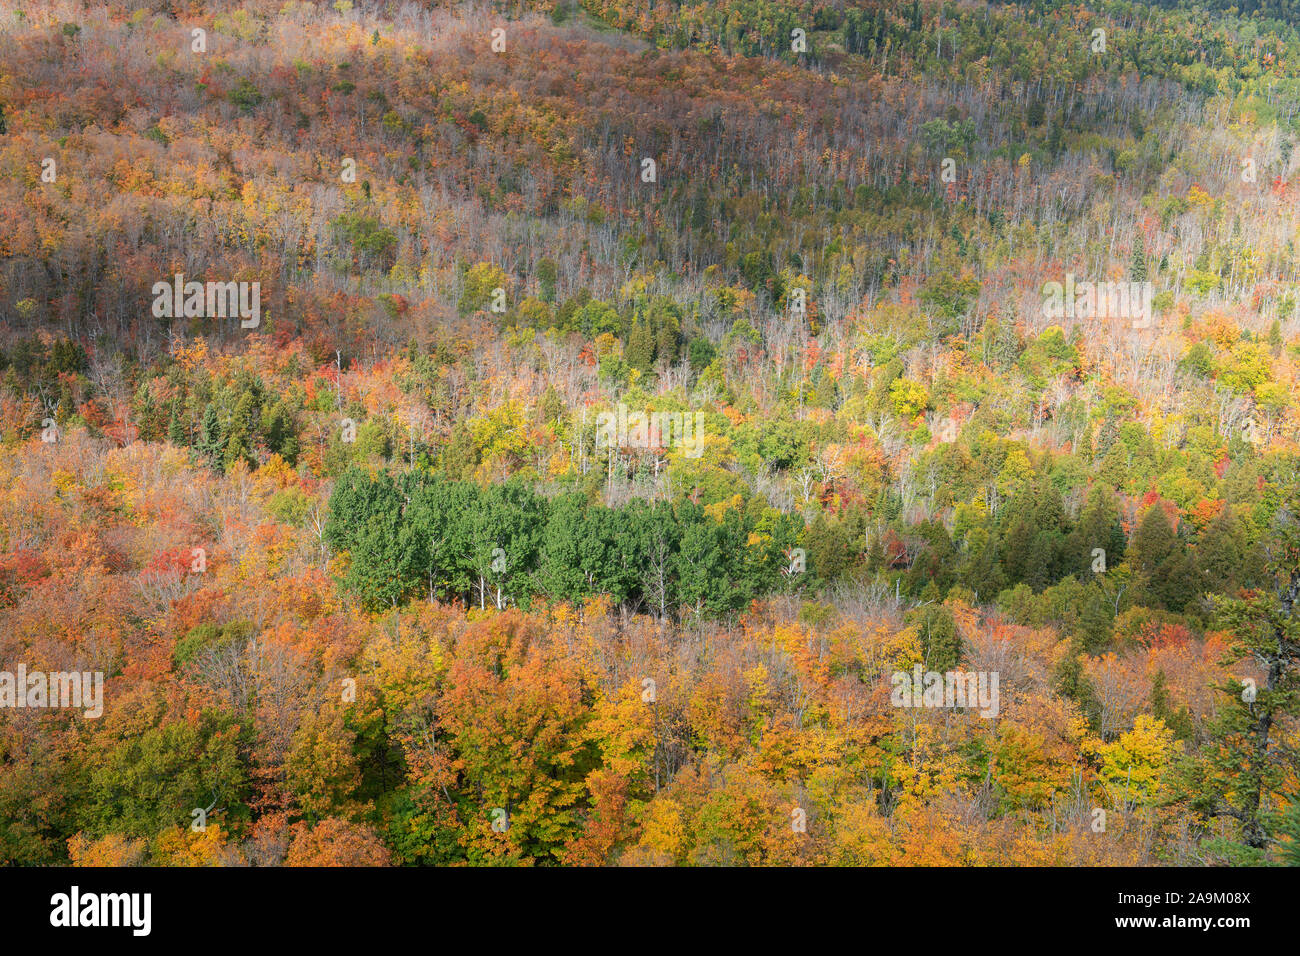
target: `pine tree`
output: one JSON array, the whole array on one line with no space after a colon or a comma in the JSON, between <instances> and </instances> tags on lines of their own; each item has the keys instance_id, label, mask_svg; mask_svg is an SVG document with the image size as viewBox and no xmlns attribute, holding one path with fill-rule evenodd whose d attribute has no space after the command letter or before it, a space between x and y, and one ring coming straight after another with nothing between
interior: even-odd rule
<instances>
[{"instance_id":1,"label":"pine tree","mask_svg":"<svg viewBox=\"0 0 1300 956\"><path fill-rule=\"evenodd\" d=\"M909 612L905 618L905 623L916 630L922 646L924 667L928 670L943 672L955 669L960 662L962 651L962 641L957 629L955 620L950 609L944 605L931 603Z\"/></svg>"},{"instance_id":2,"label":"pine tree","mask_svg":"<svg viewBox=\"0 0 1300 956\"><path fill-rule=\"evenodd\" d=\"M966 537L966 558L957 579L972 590L981 602L990 602L1007 584L992 535L986 528L979 527L972 530Z\"/></svg>"},{"instance_id":3,"label":"pine tree","mask_svg":"<svg viewBox=\"0 0 1300 956\"><path fill-rule=\"evenodd\" d=\"M266 440L268 448L279 455L290 464L296 463L300 447L295 422L283 402L277 402L270 412L266 432Z\"/></svg>"},{"instance_id":4,"label":"pine tree","mask_svg":"<svg viewBox=\"0 0 1300 956\"><path fill-rule=\"evenodd\" d=\"M210 402L205 408L200 430L200 434L197 447L200 453L206 456L214 462L218 461L223 445L223 432L216 408Z\"/></svg>"},{"instance_id":5,"label":"pine tree","mask_svg":"<svg viewBox=\"0 0 1300 956\"><path fill-rule=\"evenodd\" d=\"M1065 528L1065 508L1060 492L1050 480L1041 479L1035 489L1035 502L1034 519L1039 531L1059 531Z\"/></svg>"},{"instance_id":6,"label":"pine tree","mask_svg":"<svg viewBox=\"0 0 1300 956\"><path fill-rule=\"evenodd\" d=\"M1147 509L1131 541L1128 554L1134 570L1139 574L1152 575L1174 553L1176 541L1175 534L1163 507L1157 503Z\"/></svg>"},{"instance_id":7,"label":"pine tree","mask_svg":"<svg viewBox=\"0 0 1300 956\"><path fill-rule=\"evenodd\" d=\"M1178 538L1162 506L1158 503L1151 506L1143 517L1129 547L1130 563L1140 582L1140 601L1152 607L1180 611L1197 597L1196 579L1199 575L1184 542Z\"/></svg>"},{"instance_id":8,"label":"pine tree","mask_svg":"<svg viewBox=\"0 0 1300 956\"><path fill-rule=\"evenodd\" d=\"M176 447L182 447L188 444L188 435L187 430L182 423L178 402L173 401L171 407L168 427L167 440Z\"/></svg>"},{"instance_id":9,"label":"pine tree","mask_svg":"<svg viewBox=\"0 0 1300 956\"><path fill-rule=\"evenodd\" d=\"M646 373L650 372L653 367L654 342L649 329L642 321L636 320L629 335L624 358L629 367L636 368Z\"/></svg>"},{"instance_id":10,"label":"pine tree","mask_svg":"<svg viewBox=\"0 0 1300 956\"><path fill-rule=\"evenodd\" d=\"M238 460L251 460L254 438L253 417L257 415L257 403L255 395L250 391L245 391L238 400L227 430L225 446L225 465L228 469Z\"/></svg>"},{"instance_id":11,"label":"pine tree","mask_svg":"<svg viewBox=\"0 0 1300 956\"><path fill-rule=\"evenodd\" d=\"M1196 556L1201 579L1207 589L1217 593L1232 594L1241 578L1246 549L1244 532L1230 507L1225 508L1211 521L1197 543Z\"/></svg>"},{"instance_id":12,"label":"pine tree","mask_svg":"<svg viewBox=\"0 0 1300 956\"><path fill-rule=\"evenodd\" d=\"M1148 268L1146 256L1145 243L1143 237L1139 234L1134 242L1130 271L1130 278L1136 282L1144 282L1148 280Z\"/></svg>"},{"instance_id":13,"label":"pine tree","mask_svg":"<svg viewBox=\"0 0 1300 956\"><path fill-rule=\"evenodd\" d=\"M1083 650L1090 654L1100 654L1109 642L1112 636L1115 616L1114 606L1103 590L1097 584L1093 584L1084 598L1076 627L1076 635Z\"/></svg>"},{"instance_id":14,"label":"pine tree","mask_svg":"<svg viewBox=\"0 0 1300 956\"><path fill-rule=\"evenodd\" d=\"M1033 536L1024 567L1024 579L1036 593L1040 593L1060 578L1057 572L1060 551L1063 550L1064 540L1059 531L1052 530L1039 532Z\"/></svg>"},{"instance_id":15,"label":"pine tree","mask_svg":"<svg viewBox=\"0 0 1300 956\"><path fill-rule=\"evenodd\" d=\"M1125 539L1112 492L1100 484L1092 488L1069 541L1069 555L1070 569L1079 574L1104 573L1104 569L1119 563L1122 559L1125 546ZM1098 548L1104 553L1100 556L1093 554ZM1105 564L1097 563L1099 556ZM1093 572L1094 564L1098 570Z\"/></svg>"},{"instance_id":16,"label":"pine tree","mask_svg":"<svg viewBox=\"0 0 1300 956\"><path fill-rule=\"evenodd\" d=\"M1289 800L1287 811L1283 815L1277 828L1279 833L1289 838L1282 846L1282 858L1284 863L1289 866L1300 866L1300 794L1292 794Z\"/></svg>"}]
</instances>

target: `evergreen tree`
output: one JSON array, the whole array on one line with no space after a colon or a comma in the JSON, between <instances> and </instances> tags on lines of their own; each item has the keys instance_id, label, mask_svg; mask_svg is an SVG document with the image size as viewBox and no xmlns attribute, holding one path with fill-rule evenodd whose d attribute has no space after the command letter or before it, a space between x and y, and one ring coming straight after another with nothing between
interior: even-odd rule
<instances>
[{"instance_id":1,"label":"evergreen tree","mask_svg":"<svg viewBox=\"0 0 1300 956\"><path fill-rule=\"evenodd\" d=\"M1240 598L1218 596L1213 600L1217 624L1229 632L1233 640L1224 666L1260 668L1264 678L1258 686L1235 676L1219 688L1225 695L1210 726L1211 742L1183 766L1180 782L1193 809L1209 816L1236 820L1240 844L1255 851L1264 851L1273 841L1279 825L1278 812L1292 783L1300 752L1285 725L1300 715L1300 564L1300 523L1294 513L1284 508L1270 533L1270 586ZM1300 489L1292 488L1289 500L1300 501Z\"/></svg>"},{"instance_id":2,"label":"evergreen tree","mask_svg":"<svg viewBox=\"0 0 1300 956\"><path fill-rule=\"evenodd\" d=\"M1025 563L1024 580L1037 592L1041 592L1059 579L1058 569L1060 555L1064 548L1064 536L1057 530L1041 531L1033 536Z\"/></svg>"},{"instance_id":3,"label":"evergreen tree","mask_svg":"<svg viewBox=\"0 0 1300 956\"><path fill-rule=\"evenodd\" d=\"M1226 594L1233 594L1239 585L1247 548L1243 529L1228 505L1208 525L1198 540L1196 553L1198 576L1205 590Z\"/></svg>"},{"instance_id":4,"label":"evergreen tree","mask_svg":"<svg viewBox=\"0 0 1300 956\"><path fill-rule=\"evenodd\" d=\"M216 408L210 403L205 407L201 423L199 439L197 446L199 452L214 462L218 462L224 445L223 438L223 431Z\"/></svg>"},{"instance_id":5,"label":"evergreen tree","mask_svg":"<svg viewBox=\"0 0 1300 956\"><path fill-rule=\"evenodd\" d=\"M278 401L270 410L265 431L267 447L273 452L277 453L288 463L295 465L300 448L296 425L292 416L282 401Z\"/></svg>"},{"instance_id":6,"label":"evergreen tree","mask_svg":"<svg viewBox=\"0 0 1300 956\"><path fill-rule=\"evenodd\" d=\"M955 669L961 661L962 644L953 615L949 608L941 604L929 604L909 612L905 617L905 624L916 629L922 645L923 658L922 662L926 670L945 672Z\"/></svg>"},{"instance_id":7,"label":"evergreen tree","mask_svg":"<svg viewBox=\"0 0 1300 956\"><path fill-rule=\"evenodd\" d=\"M805 544L807 567L821 583L830 583L847 575L853 567L861 549L861 538L847 521L829 521L823 512L819 511L805 533Z\"/></svg>"},{"instance_id":8,"label":"evergreen tree","mask_svg":"<svg viewBox=\"0 0 1300 956\"><path fill-rule=\"evenodd\" d=\"M654 341L649 329L643 321L636 319L633 324L632 330L629 334L624 356L625 361L629 367L638 369L647 374L653 369Z\"/></svg>"},{"instance_id":9,"label":"evergreen tree","mask_svg":"<svg viewBox=\"0 0 1300 956\"><path fill-rule=\"evenodd\" d=\"M1144 514L1129 546L1128 557L1135 572L1140 575L1151 576L1174 552L1176 545L1176 537L1164 508L1158 503L1149 507Z\"/></svg>"},{"instance_id":10,"label":"evergreen tree","mask_svg":"<svg viewBox=\"0 0 1300 956\"><path fill-rule=\"evenodd\" d=\"M953 583L957 554L946 529L940 521L927 520L915 529L922 541L907 575L906 585L911 593L916 594L929 584L934 584L941 598Z\"/></svg>"},{"instance_id":11,"label":"evergreen tree","mask_svg":"<svg viewBox=\"0 0 1300 956\"><path fill-rule=\"evenodd\" d=\"M168 442L177 447L182 447L188 444L189 438L188 432L181 418L181 410L179 402L174 400L171 405L167 437Z\"/></svg>"},{"instance_id":12,"label":"evergreen tree","mask_svg":"<svg viewBox=\"0 0 1300 956\"><path fill-rule=\"evenodd\" d=\"M259 416L257 397L251 390L245 390L238 399L226 431L225 440L224 463L227 470L239 460L251 462L255 436L254 423Z\"/></svg>"},{"instance_id":13,"label":"evergreen tree","mask_svg":"<svg viewBox=\"0 0 1300 956\"><path fill-rule=\"evenodd\" d=\"M1198 596L1197 570L1185 543L1178 538L1162 506L1157 503L1151 506L1144 515L1130 545L1129 552L1130 563L1138 579L1140 601L1154 608L1181 611Z\"/></svg>"},{"instance_id":14,"label":"evergreen tree","mask_svg":"<svg viewBox=\"0 0 1300 956\"><path fill-rule=\"evenodd\" d=\"M957 580L973 591L979 600L988 603L1006 587L1006 580L992 534L986 528L978 527L971 530L966 536L966 554Z\"/></svg>"},{"instance_id":15,"label":"evergreen tree","mask_svg":"<svg viewBox=\"0 0 1300 956\"><path fill-rule=\"evenodd\" d=\"M1134 243L1130 267L1130 278L1136 282L1144 282L1148 280L1148 267L1144 239L1139 232Z\"/></svg>"},{"instance_id":16,"label":"evergreen tree","mask_svg":"<svg viewBox=\"0 0 1300 956\"><path fill-rule=\"evenodd\" d=\"M1090 585L1075 626L1075 633L1082 650L1089 654L1097 655L1108 645L1113 633L1115 612L1113 604L1102 589L1095 583Z\"/></svg>"},{"instance_id":17,"label":"evergreen tree","mask_svg":"<svg viewBox=\"0 0 1300 956\"><path fill-rule=\"evenodd\" d=\"M1067 543L1067 561L1070 572L1081 574L1094 574L1094 565L1100 569L1117 565L1123 558L1126 542L1113 494L1102 485L1095 485L1091 490ZM1093 553L1098 549L1102 551L1101 556Z\"/></svg>"},{"instance_id":18,"label":"evergreen tree","mask_svg":"<svg viewBox=\"0 0 1300 956\"><path fill-rule=\"evenodd\" d=\"M1176 739L1187 740L1192 738L1194 729L1191 716L1186 704L1174 709L1168 686L1168 681L1164 670L1158 670L1153 678L1151 696L1152 714L1163 721L1174 732Z\"/></svg>"}]
</instances>

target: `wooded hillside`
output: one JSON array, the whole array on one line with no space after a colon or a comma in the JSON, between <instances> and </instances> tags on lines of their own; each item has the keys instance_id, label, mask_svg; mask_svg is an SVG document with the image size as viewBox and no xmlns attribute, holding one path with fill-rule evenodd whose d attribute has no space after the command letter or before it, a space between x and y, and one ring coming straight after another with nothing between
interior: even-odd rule
<instances>
[{"instance_id":1,"label":"wooded hillside","mask_svg":"<svg viewBox=\"0 0 1300 956\"><path fill-rule=\"evenodd\" d=\"M102 672L104 714L0 705L0 862L13 864L1240 865L1300 862L1297 664L1300 584L1300 206L1300 34L1291 2L580 1L479 4L30 0L0 12L0 671ZM996 674L996 708L898 704L899 674Z\"/></svg>"}]
</instances>

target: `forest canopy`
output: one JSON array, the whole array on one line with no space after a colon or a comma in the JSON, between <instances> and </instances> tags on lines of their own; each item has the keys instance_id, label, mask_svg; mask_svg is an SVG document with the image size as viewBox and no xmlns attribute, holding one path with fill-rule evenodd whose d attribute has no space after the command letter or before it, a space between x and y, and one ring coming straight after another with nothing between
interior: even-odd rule
<instances>
[{"instance_id":1,"label":"forest canopy","mask_svg":"<svg viewBox=\"0 0 1300 956\"><path fill-rule=\"evenodd\" d=\"M0 13L0 673L101 674L103 711L10 703L0 679L0 863L20 865L1274 865L1300 862L1297 659L1300 648L1300 293L1296 292L1300 37L1288 2L544 1L499 3L95 0L80 6L36 0ZM911 674L996 676L996 708L897 694Z\"/></svg>"}]
</instances>

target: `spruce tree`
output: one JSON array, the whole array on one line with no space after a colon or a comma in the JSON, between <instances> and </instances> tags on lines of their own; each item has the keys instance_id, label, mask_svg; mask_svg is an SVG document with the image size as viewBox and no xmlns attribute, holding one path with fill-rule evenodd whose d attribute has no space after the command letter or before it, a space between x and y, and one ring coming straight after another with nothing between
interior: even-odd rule
<instances>
[{"instance_id":1,"label":"spruce tree","mask_svg":"<svg viewBox=\"0 0 1300 956\"><path fill-rule=\"evenodd\" d=\"M223 432L216 408L210 402L205 408L200 428L200 434L197 447L200 453L206 456L214 462L218 461L223 445Z\"/></svg>"},{"instance_id":2,"label":"spruce tree","mask_svg":"<svg viewBox=\"0 0 1300 956\"><path fill-rule=\"evenodd\" d=\"M173 401L171 405L167 439L173 446L182 447L189 443L188 431L182 423L179 402Z\"/></svg>"},{"instance_id":3,"label":"spruce tree","mask_svg":"<svg viewBox=\"0 0 1300 956\"><path fill-rule=\"evenodd\" d=\"M624 358L629 367L636 368L645 373L651 372L653 365L654 341L649 329L642 321L638 319L629 334Z\"/></svg>"},{"instance_id":4,"label":"spruce tree","mask_svg":"<svg viewBox=\"0 0 1300 956\"><path fill-rule=\"evenodd\" d=\"M1130 278L1136 282L1144 282L1148 280L1148 270L1144 238L1139 234L1136 239L1134 244L1130 269Z\"/></svg>"}]
</instances>

